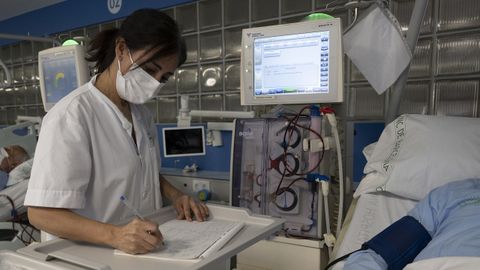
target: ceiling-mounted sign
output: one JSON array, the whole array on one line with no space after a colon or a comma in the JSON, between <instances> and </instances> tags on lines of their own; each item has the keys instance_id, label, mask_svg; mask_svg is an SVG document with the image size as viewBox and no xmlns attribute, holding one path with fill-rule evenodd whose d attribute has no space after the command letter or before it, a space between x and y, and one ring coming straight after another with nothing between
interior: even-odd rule
<instances>
[{"instance_id":1,"label":"ceiling-mounted sign","mask_svg":"<svg viewBox=\"0 0 480 270\"><path fill-rule=\"evenodd\" d=\"M107 4L109 12L113 14L115 14L119 12L121 8L122 4L122 0L107 0Z\"/></svg>"}]
</instances>

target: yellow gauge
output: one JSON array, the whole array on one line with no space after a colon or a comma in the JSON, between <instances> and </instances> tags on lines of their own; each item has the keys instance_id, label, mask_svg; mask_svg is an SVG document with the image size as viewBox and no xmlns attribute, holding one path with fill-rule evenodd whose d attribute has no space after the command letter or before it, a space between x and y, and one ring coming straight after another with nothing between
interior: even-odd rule
<instances>
[{"instance_id":1,"label":"yellow gauge","mask_svg":"<svg viewBox=\"0 0 480 270\"><path fill-rule=\"evenodd\" d=\"M60 72L55 75L54 86L55 88L59 88L58 87L59 80L64 78L65 76L66 75L62 72Z\"/></svg>"}]
</instances>

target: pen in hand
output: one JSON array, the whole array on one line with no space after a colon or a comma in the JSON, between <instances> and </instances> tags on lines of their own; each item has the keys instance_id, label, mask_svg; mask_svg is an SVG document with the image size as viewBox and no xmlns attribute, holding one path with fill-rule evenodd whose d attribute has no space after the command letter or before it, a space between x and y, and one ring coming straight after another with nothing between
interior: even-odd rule
<instances>
[{"instance_id":1,"label":"pen in hand","mask_svg":"<svg viewBox=\"0 0 480 270\"><path fill-rule=\"evenodd\" d=\"M125 195L122 195L120 198L121 202L130 210L132 211L134 215L140 219L140 220L145 221L145 219L139 212L130 202Z\"/></svg>"},{"instance_id":2,"label":"pen in hand","mask_svg":"<svg viewBox=\"0 0 480 270\"><path fill-rule=\"evenodd\" d=\"M143 221L147 221L146 220L142 214L135 208L127 198L124 194L120 198L121 202L138 218ZM147 233L151 235L155 235L154 234L152 231L148 230ZM163 240L161 243L162 247L164 244Z\"/></svg>"}]
</instances>

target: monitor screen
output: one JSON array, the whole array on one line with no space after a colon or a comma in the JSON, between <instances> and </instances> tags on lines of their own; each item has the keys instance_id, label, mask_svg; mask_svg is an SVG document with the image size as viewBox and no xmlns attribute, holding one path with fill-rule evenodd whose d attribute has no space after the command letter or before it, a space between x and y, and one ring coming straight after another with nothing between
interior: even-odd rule
<instances>
[{"instance_id":1,"label":"monitor screen","mask_svg":"<svg viewBox=\"0 0 480 270\"><path fill-rule=\"evenodd\" d=\"M42 63L43 73L43 77L45 85L46 101L50 103L54 102L55 103L59 101L63 97L79 86L77 80L75 57L74 52L70 51L59 56L51 55L46 55L43 59Z\"/></svg>"},{"instance_id":2,"label":"monitor screen","mask_svg":"<svg viewBox=\"0 0 480 270\"><path fill-rule=\"evenodd\" d=\"M197 126L195 127L183 127L163 128L163 142L164 156L167 157L194 156L199 155L205 155L205 145L204 126Z\"/></svg>"},{"instance_id":3,"label":"monitor screen","mask_svg":"<svg viewBox=\"0 0 480 270\"><path fill-rule=\"evenodd\" d=\"M77 88L90 80L88 64L85 59L84 48L80 45L71 45L69 46L65 46L50 48L39 52L38 61L40 85L40 89L45 111L47 111L62 98Z\"/></svg>"},{"instance_id":4,"label":"monitor screen","mask_svg":"<svg viewBox=\"0 0 480 270\"><path fill-rule=\"evenodd\" d=\"M241 80L241 105L294 104L329 103L343 101L343 54L341 42L341 23L339 18L302 22L290 24L244 29L242 33Z\"/></svg>"},{"instance_id":5,"label":"monitor screen","mask_svg":"<svg viewBox=\"0 0 480 270\"><path fill-rule=\"evenodd\" d=\"M254 40L254 96L271 95L290 95L314 93L328 93L329 89L328 84L329 78L329 31L317 32L258 38Z\"/></svg>"}]
</instances>

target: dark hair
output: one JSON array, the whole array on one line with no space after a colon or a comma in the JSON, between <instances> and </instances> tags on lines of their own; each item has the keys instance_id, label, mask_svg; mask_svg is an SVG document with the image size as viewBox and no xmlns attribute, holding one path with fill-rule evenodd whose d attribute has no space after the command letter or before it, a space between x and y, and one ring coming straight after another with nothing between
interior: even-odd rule
<instances>
[{"instance_id":1,"label":"dark hair","mask_svg":"<svg viewBox=\"0 0 480 270\"><path fill-rule=\"evenodd\" d=\"M6 147L10 152L9 154L11 155L16 166L26 161L30 158L29 155L23 147L19 145L12 145L7 147Z\"/></svg>"},{"instance_id":2,"label":"dark hair","mask_svg":"<svg viewBox=\"0 0 480 270\"><path fill-rule=\"evenodd\" d=\"M119 29L115 28L102 31L96 35L89 45L87 61L95 62L96 73L101 73L109 67L115 58L115 47L117 38L124 37L127 46L130 50L134 51L147 48L160 48L148 61L175 54L179 56L178 67L186 61L186 46L175 21L163 12L153 9L141 9L134 12L126 18Z\"/></svg>"}]
</instances>

